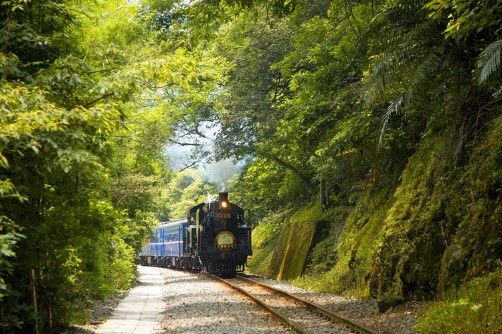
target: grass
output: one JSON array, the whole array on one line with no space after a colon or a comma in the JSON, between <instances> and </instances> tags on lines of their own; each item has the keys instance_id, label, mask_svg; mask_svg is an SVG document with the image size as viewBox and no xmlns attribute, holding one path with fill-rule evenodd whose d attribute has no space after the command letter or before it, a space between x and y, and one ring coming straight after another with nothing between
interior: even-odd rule
<instances>
[{"instance_id":1,"label":"grass","mask_svg":"<svg viewBox=\"0 0 502 334\"><path fill-rule=\"evenodd\" d=\"M472 334L476 333L491 334L502 333L502 268L494 272L472 280L457 291L450 292L444 300L433 303L421 318L417 322L415 329L419 334Z\"/></svg>"}]
</instances>

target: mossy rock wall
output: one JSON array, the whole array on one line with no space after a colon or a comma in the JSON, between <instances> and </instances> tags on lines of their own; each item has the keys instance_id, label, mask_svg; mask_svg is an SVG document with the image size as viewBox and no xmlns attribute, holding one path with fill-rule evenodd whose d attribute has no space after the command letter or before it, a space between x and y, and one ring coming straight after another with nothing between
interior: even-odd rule
<instances>
[{"instance_id":1,"label":"mossy rock wall","mask_svg":"<svg viewBox=\"0 0 502 334\"><path fill-rule=\"evenodd\" d=\"M385 231L381 245L375 254L369 281L371 294L381 300L425 298L431 297L463 282L487 272L496 271L502 257L502 217L501 213L502 159L502 118L500 117L492 122L488 131L475 145L464 165L458 164L453 168L445 166L442 155L447 139L443 137L424 140L416 153L410 160L403 174L402 182L394 194L394 203L383 222Z\"/></svg>"},{"instance_id":2,"label":"mossy rock wall","mask_svg":"<svg viewBox=\"0 0 502 334\"><path fill-rule=\"evenodd\" d=\"M396 175L386 177L396 181L377 187L370 183L353 206L336 206L322 215L317 208L311 207L285 217L265 247L258 247L258 253L262 252L261 273L280 279L296 279L297 283L316 290L329 291L360 296L371 296L379 300L383 309L403 300L431 298L447 290L480 275L497 270L502 264L502 207L501 202L502 176L502 116L491 122L485 132L460 161L453 162L446 152L452 143L445 133L423 139L416 151L410 158L402 171L398 170ZM328 233L320 238L318 234L327 221Z\"/></svg>"},{"instance_id":3,"label":"mossy rock wall","mask_svg":"<svg viewBox=\"0 0 502 334\"><path fill-rule=\"evenodd\" d=\"M380 246L384 231L382 223L392 202L392 192L395 186L390 183L387 187L378 189L378 191L368 192L360 198L356 206L337 206L326 213L330 226L328 236L313 246L309 255L312 259L312 263L305 272L303 277L295 279L297 284L318 291L328 291L355 296L364 297L369 296L368 283L368 278L371 272L373 257L375 253ZM324 252L324 256L314 256L320 252ZM330 266L325 266L326 261Z\"/></svg>"},{"instance_id":4,"label":"mossy rock wall","mask_svg":"<svg viewBox=\"0 0 502 334\"><path fill-rule=\"evenodd\" d=\"M274 219L269 217L256 228L253 230L253 238L254 254L248 264L252 272L281 280L290 279L300 276L303 272L305 268L306 262L316 230L317 224L323 220L319 206L313 204L312 206L291 214L275 215L276 222L270 221ZM267 232L274 235L274 238L264 237ZM276 230L272 229L274 225L280 227Z\"/></svg>"},{"instance_id":5,"label":"mossy rock wall","mask_svg":"<svg viewBox=\"0 0 502 334\"><path fill-rule=\"evenodd\" d=\"M285 221L289 218L287 212L277 213L271 214L264 218L257 227L254 228L252 232L252 242L253 254L249 259L247 265L249 270L256 274L268 277L272 277L272 272L270 264L271 264L275 246L283 225Z\"/></svg>"},{"instance_id":6,"label":"mossy rock wall","mask_svg":"<svg viewBox=\"0 0 502 334\"><path fill-rule=\"evenodd\" d=\"M441 257L446 247L444 229L446 225L440 204L432 200L431 178L434 155L437 150L439 140L425 140L418 150L410 159L402 175L402 182L397 188L393 196L393 203L382 222L383 233L381 243L374 255L374 259L370 271L369 284L370 294L377 299L390 302L408 299L415 297L431 297L436 293L437 279L439 275Z\"/></svg>"},{"instance_id":7,"label":"mossy rock wall","mask_svg":"<svg viewBox=\"0 0 502 334\"><path fill-rule=\"evenodd\" d=\"M314 234L318 222L321 218L320 208L317 205L310 208L296 213L289 219L289 223L283 224L283 230L280 235L274 250L271 263L272 275L280 280L294 278L300 276L303 271Z\"/></svg>"}]
</instances>

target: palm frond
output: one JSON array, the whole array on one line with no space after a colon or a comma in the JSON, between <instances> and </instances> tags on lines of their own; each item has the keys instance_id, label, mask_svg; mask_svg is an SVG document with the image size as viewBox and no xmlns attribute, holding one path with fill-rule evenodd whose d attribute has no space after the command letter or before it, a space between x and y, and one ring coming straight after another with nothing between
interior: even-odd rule
<instances>
[{"instance_id":1,"label":"palm frond","mask_svg":"<svg viewBox=\"0 0 502 334\"><path fill-rule=\"evenodd\" d=\"M486 47L481 53L479 57L477 62L477 66L479 73L478 83L484 83L489 77L499 69L501 62L500 60L501 56L502 43L502 39L499 39Z\"/></svg>"},{"instance_id":2,"label":"palm frond","mask_svg":"<svg viewBox=\"0 0 502 334\"><path fill-rule=\"evenodd\" d=\"M423 10L424 0L402 0L389 6L379 13L371 20L367 33L380 35L382 29L397 29L401 32L409 29L413 29L415 25L421 22L426 16L426 11Z\"/></svg>"},{"instance_id":3,"label":"palm frond","mask_svg":"<svg viewBox=\"0 0 502 334\"><path fill-rule=\"evenodd\" d=\"M393 51L385 53L383 58L373 69L371 76L370 81L377 85L379 89L383 90L387 85L390 79L399 72L401 66L407 63L412 59L414 55L409 54L408 50L402 50L398 49Z\"/></svg>"}]
</instances>

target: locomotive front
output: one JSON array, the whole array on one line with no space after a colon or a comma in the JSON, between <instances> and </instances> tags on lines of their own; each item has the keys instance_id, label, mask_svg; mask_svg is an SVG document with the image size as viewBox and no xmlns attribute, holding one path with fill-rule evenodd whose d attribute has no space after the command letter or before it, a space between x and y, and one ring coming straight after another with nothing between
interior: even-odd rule
<instances>
[{"instance_id":1,"label":"locomotive front","mask_svg":"<svg viewBox=\"0 0 502 334\"><path fill-rule=\"evenodd\" d=\"M223 276L235 277L236 271L243 271L247 258L251 253L251 228L244 223L244 212L242 208L228 201L228 193L224 192L219 194L218 200L207 203L200 204L192 208L188 212L188 216L187 251L198 260L202 272L219 274Z\"/></svg>"}]
</instances>

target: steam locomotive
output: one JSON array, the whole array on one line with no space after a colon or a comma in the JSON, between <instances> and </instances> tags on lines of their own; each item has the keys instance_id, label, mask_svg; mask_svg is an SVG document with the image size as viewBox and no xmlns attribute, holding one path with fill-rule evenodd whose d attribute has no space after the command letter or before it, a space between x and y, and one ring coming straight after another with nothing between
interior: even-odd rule
<instances>
[{"instance_id":1,"label":"steam locomotive","mask_svg":"<svg viewBox=\"0 0 502 334\"><path fill-rule=\"evenodd\" d=\"M145 245L140 255L140 264L195 270L205 273L216 274L227 277L234 277L237 271L243 271L247 261L247 257L252 255L251 244L251 228L244 222L244 209L228 201L228 192L219 193L217 200L199 204L189 209L186 220L164 223L155 230L148 244Z\"/></svg>"}]
</instances>

